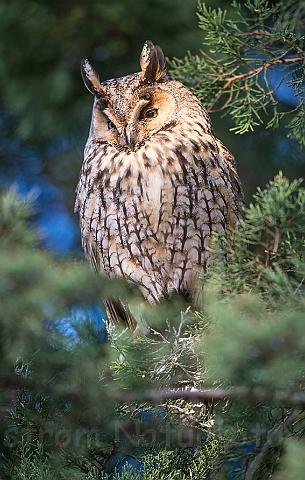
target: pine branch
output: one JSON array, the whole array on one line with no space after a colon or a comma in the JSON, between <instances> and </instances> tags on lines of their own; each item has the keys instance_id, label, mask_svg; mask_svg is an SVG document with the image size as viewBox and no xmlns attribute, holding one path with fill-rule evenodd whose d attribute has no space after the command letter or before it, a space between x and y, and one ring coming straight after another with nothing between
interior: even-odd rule
<instances>
[{"instance_id":1,"label":"pine branch","mask_svg":"<svg viewBox=\"0 0 305 480\"><path fill-rule=\"evenodd\" d=\"M295 421L300 412L293 408L286 414L284 420L278 425L270 432L268 432L268 436L267 440L258 454L251 463L247 469L246 473L245 480L252 480L255 474L259 467L263 464L264 458L267 452L270 448L274 447L274 440L278 441L279 435L282 432L290 425Z\"/></svg>"},{"instance_id":2,"label":"pine branch","mask_svg":"<svg viewBox=\"0 0 305 480\"><path fill-rule=\"evenodd\" d=\"M224 112L230 114L236 124L233 130L237 133L252 131L256 125L265 123L266 116L270 117L265 126L275 128L286 119L292 119L288 126L289 134L298 140L301 145L305 146L304 85L305 76L304 67L305 52L304 47L304 38L301 25L305 18L305 6L295 9L293 1L283 2L271 7L265 0L258 2L249 0L243 6L233 1L232 19L228 17L227 12L210 8L203 4L198 7L199 26L204 32L204 44L209 51L200 50L201 57L190 55L182 60L174 59L170 64L173 75L188 85L200 99L209 112ZM280 95L280 87L285 83L291 86L291 100L288 106L294 107L290 110L284 105ZM277 84L270 86L268 73L275 69L279 72Z\"/></svg>"},{"instance_id":3,"label":"pine branch","mask_svg":"<svg viewBox=\"0 0 305 480\"><path fill-rule=\"evenodd\" d=\"M189 401L196 402L210 399L215 401L219 401L225 399L230 399L247 398L247 400L254 402L262 402L267 401L279 405L288 405L299 406L301 407L305 405L305 393L302 391L289 392L285 391L277 391L273 392L261 387L252 388L241 386L229 389L217 388L219 389L210 388L191 390L182 390L182 389L171 391L152 391L143 394L146 401L157 402L161 400L172 400L183 399ZM129 399L136 400L135 397L128 395Z\"/></svg>"},{"instance_id":4,"label":"pine branch","mask_svg":"<svg viewBox=\"0 0 305 480\"><path fill-rule=\"evenodd\" d=\"M250 77L259 75L261 72L266 70L275 65L281 65L285 64L287 65L291 63L300 62L304 61L304 57L298 57L282 58L284 54L270 62L263 63L263 65L259 67L252 69L247 72L243 73L230 77L224 78L223 81L224 82L223 89L223 93L226 93L226 91L233 83L237 83L237 81L242 81ZM209 73L210 77L218 77L218 74ZM270 96L275 90L267 92ZM221 110L228 106L228 104L226 101L225 107L222 107ZM213 112L215 110L209 110L209 112Z\"/></svg>"}]
</instances>

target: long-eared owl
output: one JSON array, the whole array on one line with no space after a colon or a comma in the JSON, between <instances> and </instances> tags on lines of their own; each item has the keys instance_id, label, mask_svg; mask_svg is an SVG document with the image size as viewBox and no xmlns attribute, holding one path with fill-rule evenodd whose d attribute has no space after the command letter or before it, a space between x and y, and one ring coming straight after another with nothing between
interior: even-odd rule
<instances>
[{"instance_id":1,"label":"long-eared owl","mask_svg":"<svg viewBox=\"0 0 305 480\"><path fill-rule=\"evenodd\" d=\"M85 254L97 269L103 269L111 277L123 277L138 285L145 297L151 304L174 292L192 292L195 287L199 272L210 264L211 260L208 248L213 230L223 230L230 226L234 226L241 216L242 191L233 156L228 150L214 135L209 115L197 98L182 84L166 73L164 56L161 48L147 40L140 56L140 72L100 83L99 78L87 60L82 61L82 77L87 88L95 96L89 137L85 149L84 160L79 179L75 209L79 211L82 242ZM113 318L121 316L117 309L110 309L109 313Z\"/></svg>"}]
</instances>

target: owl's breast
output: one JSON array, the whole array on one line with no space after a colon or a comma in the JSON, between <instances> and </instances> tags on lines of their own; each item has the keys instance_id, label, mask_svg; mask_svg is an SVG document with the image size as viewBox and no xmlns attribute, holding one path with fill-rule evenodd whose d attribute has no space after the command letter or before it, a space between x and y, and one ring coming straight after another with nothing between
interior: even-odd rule
<instances>
[{"instance_id":1,"label":"owl's breast","mask_svg":"<svg viewBox=\"0 0 305 480\"><path fill-rule=\"evenodd\" d=\"M212 136L196 136L193 130L186 139L181 134L179 142L173 144L168 133L157 136L135 152L127 152L108 145L103 145L94 150L89 144L78 187L77 204L80 214L83 245L87 255L98 268L104 268L109 275L126 277L138 284L149 301L159 300L165 292L191 290L198 271L209 264L210 256L208 248L213 230L223 230L237 220L240 210L230 175L231 163L224 161ZM198 144L195 149L195 139Z\"/></svg>"}]
</instances>

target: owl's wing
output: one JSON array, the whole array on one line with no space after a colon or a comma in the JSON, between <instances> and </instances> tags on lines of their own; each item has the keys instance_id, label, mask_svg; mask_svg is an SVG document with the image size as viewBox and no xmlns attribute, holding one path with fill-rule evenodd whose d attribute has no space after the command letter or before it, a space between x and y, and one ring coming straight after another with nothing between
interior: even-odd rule
<instances>
[{"instance_id":1,"label":"owl's wing","mask_svg":"<svg viewBox=\"0 0 305 480\"><path fill-rule=\"evenodd\" d=\"M233 156L229 150L224 145L219 139L216 139L217 147L218 145L219 152L228 167L231 183L234 190L234 194L238 208L239 212L240 212L238 216L242 219L242 212L240 208L244 201L244 196L242 187L241 182L238 175L236 166L236 162Z\"/></svg>"}]
</instances>

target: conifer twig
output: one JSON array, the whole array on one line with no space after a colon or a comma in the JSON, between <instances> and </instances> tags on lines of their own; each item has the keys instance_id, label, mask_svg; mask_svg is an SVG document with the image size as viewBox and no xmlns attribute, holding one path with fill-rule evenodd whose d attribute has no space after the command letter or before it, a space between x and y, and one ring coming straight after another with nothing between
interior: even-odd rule
<instances>
[{"instance_id":1,"label":"conifer twig","mask_svg":"<svg viewBox=\"0 0 305 480\"><path fill-rule=\"evenodd\" d=\"M274 445L276 439L278 442L279 434L283 430L293 422L299 413L293 407L286 415L283 421L278 425L274 428L268 436L267 440L258 454L250 464L246 472L245 480L252 480L256 471L262 463L264 459L265 454L267 453L268 449Z\"/></svg>"}]
</instances>

